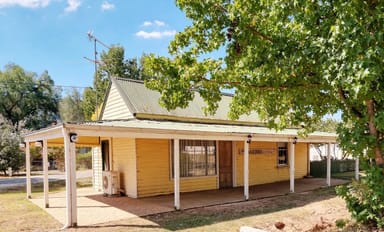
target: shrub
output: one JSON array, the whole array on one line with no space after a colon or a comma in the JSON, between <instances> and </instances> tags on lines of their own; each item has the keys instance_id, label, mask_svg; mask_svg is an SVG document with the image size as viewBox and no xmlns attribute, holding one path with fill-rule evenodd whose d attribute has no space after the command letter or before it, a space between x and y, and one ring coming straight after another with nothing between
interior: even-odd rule
<instances>
[{"instance_id":1,"label":"shrub","mask_svg":"<svg viewBox=\"0 0 384 232\"><path fill-rule=\"evenodd\" d=\"M342 197L346 202L348 210L351 212L353 218L355 218L357 222L359 222L373 226L376 226L380 228L384 228L384 181L383 168L378 167L374 166L366 169L366 176L359 181L354 181L348 185L340 186L336 189L338 195Z\"/></svg>"}]
</instances>

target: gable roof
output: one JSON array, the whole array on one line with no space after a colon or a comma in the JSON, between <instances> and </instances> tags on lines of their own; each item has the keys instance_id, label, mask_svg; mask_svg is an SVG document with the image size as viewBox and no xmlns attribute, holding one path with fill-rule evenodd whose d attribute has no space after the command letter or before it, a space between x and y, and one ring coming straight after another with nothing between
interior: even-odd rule
<instances>
[{"instance_id":1,"label":"gable roof","mask_svg":"<svg viewBox=\"0 0 384 232\"><path fill-rule=\"evenodd\" d=\"M103 107L101 115L101 120L129 119L130 118L145 119L168 120L174 121L211 123L230 124L244 124L263 125L255 112L249 115L243 115L237 120L232 120L228 118L229 106L232 100L232 96L223 94L217 110L214 115L205 115L203 108L206 104L201 96L196 92L194 99L189 104L185 109L179 108L169 111L165 108L159 105L160 93L146 88L142 81L122 78L111 78L111 83Z\"/></svg>"}]
</instances>

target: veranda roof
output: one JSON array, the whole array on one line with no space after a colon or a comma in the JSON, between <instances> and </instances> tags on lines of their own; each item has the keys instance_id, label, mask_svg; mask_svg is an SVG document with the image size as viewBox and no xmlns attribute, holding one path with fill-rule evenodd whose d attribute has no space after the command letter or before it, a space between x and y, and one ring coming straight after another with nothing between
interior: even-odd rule
<instances>
[{"instance_id":1,"label":"veranda roof","mask_svg":"<svg viewBox=\"0 0 384 232\"><path fill-rule=\"evenodd\" d=\"M121 137L144 138L165 138L170 139L174 138L183 139L198 139L243 141L250 135L254 141L286 141L291 138L298 137L297 133L297 129L287 129L280 131L271 130L265 127L254 125L238 125L218 124L183 122L147 120L132 119L130 120L122 120L102 121L75 123L65 123L33 132L24 136L26 140L33 141L40 140L44 138L49 139L62 137L62 132L63 128L70 132L76 133L80 136ZM308 135L306 138L299 138L299 141L305 142L318 143L336 142L337 135L333 133L316 132Z\"/></svg>"}]
</instances>

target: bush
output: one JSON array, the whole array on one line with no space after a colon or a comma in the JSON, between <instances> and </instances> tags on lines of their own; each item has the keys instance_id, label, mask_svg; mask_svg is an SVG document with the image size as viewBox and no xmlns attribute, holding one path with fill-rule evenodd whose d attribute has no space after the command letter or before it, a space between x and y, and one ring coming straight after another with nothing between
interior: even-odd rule
<instances>
[{"instance_id":1,"label":"bush","mask_svg":"<svg viewBox=\"0 0 384 232\"><path fill-rule=\"evenodd\" d=\"M92 169L92 153L90 152L86 152L88 153L81 153L77 154L76 159L76 165L78 170L85 169Z\"/></svg>"},{"instance_id":2,"label":"bush","mask_svg":"<svg viewBox=\"0 0 384 232\"><path fill-rule=\"evenodd\" d=\"M384 228L384 177L383 173L384 169L379 167L370 167L366 169L366 176L359 181L354 181L348 185L340 186L336 189L337 194L343 198L346 202L348 210L351 212L352 216L358 222L381 228Z\"/></svg>"},{"instance_id":3,"label":"bush","mask_svg":"<svg viewBox=\"0 0 384 232\"><path fill-rule=\"evenodd\" d=\"M0 129L0 171L4 173L6 176L8 168L12 168L12 171L15 172L19 171L22 166L24 165L24 161L22 152L19 147L20 140L20 136L17 133L13 132L11 127L3 125Z\"/></svg>"}]
</instances>

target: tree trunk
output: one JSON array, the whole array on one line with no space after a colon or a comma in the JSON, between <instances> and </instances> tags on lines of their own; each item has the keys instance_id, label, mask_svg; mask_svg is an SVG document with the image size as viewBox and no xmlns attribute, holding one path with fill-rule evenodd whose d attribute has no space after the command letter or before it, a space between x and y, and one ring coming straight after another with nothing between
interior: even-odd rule
<instances>
[{"instance_id":1,"label":"tree trunk","mask_svg":"<svg viewBox=\"0 0 384 232\"><path fill-rule=\"evenodd\" d=\"M374 101L371 99L370 100L366 100L367 109L368 113L368 119L369 133L375 137L375 151L374 149L375 159L376 165L382 167L384 164L382 153L379 142L379 135L376 127L374 123L374 119L375 111Z\"/></svg>"}]
</instances>

